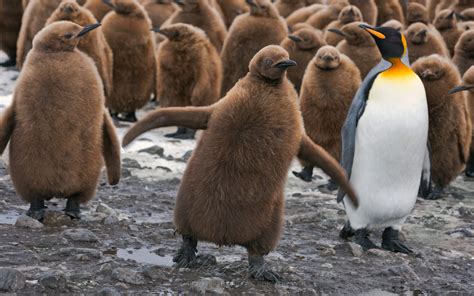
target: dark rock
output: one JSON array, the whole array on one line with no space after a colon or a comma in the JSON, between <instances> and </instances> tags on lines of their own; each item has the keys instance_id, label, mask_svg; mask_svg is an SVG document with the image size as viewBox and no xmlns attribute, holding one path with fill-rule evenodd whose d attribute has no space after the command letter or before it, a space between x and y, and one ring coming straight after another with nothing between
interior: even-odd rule
<instances>
[{"instance_id":1,"label":"dark rock","mask_svg":"<svg viewBox=\"0 0 474 296\"><path fill-rule=\"evenodd\" d=\"M224 289L225 287L225 283L223 279L217 277L213 277L211 278L204 278L197 281L192 282L191 285L191 289L201 295L207 295L208 293L212 295L223 295L227 294Z\"/></svg>"},{"instance_id":2,"label":"dark rock","mask_svg":"<svg viewBox=\"0 0 474 296\"><path fill-rule=\"evenodd\" d=\"M75 229L70 229L66 230L63 232L63 236L73 241L82 242L97 242L98 240L97 236L92 232L90 230L79 228Z\"/></svg>"},{"instance_id":3,"label":"dark rock","mask_svg":"<svg viewBox=\"0 0 474 296\"><path fill-rule=\"evenodd\" d=\"M133 270L124 268L118 268L114 270L113 269L112 276L115 280L129 284L136 285L140 285L145 284L145 279L143 274Z\"/></svg>"},{"instance_id":4,"label":"dark rock","mask_svg":"<svg viewBox=\"0 0 474 296\"><path fill-rule=\"evenodd\" d=\"M26 280L25 276L19 271L9 268L0 268L0 292L11 292L16 291L21 289L25 286Z\"/></svg>"},{"instance_id":5,"label":"dark rock","mask_svg":"<svg viewBox=\"0 0 474 296\"><path fill-rule=\"evenodd\" d=\"M148 148L143 149L138 151L139 152L147 153L153 155L157 155L161 157L163 157L164 153L164 149L163 148L156 145L155 145Z\"/></svg>"},{"instance_id":6,"label":"dark rock","mask_svg":"<svg viewBox=\"0 0 474 296\"><path fill-rule=\"evenodd\" d=\"M105 287L107 288L102 288L102 289L98 291L97 296L119 296L121 295L118 291L113 288Z\"/></svg>"},{"instance_id":7,"label":"dark rock","mask_svg":"<svg viewBox=\"0 0 474 296\"><path fill-rule=\"evenodd\" d=\"M39 282L42 286L52 289L62 289L66 288L67 280L64 274L60 273L47 273L40 277Z\"/></svg>"},{"instance_id":8,"label":"dark rock","mask_svg":"<svg viewBox=\"0 0 474 296\"><path fill-rule=\"evenodd\" d=\"M16 223L15 221L15 226L17 227L21 227L33 229L36 229L44 227L44 225L40 222L37 220L25 215L22 215L18 217Z\"/></svg>"}]
</instances>

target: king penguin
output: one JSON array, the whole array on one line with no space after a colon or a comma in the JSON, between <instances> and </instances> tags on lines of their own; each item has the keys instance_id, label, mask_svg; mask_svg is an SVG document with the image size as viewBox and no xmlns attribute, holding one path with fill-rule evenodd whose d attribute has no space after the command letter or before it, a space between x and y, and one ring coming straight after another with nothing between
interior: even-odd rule
<instances>
[{"instance_id":1,"label":"king penguin","mask_svg":"<svg viewBox=\"0 0 474 296\"><path fill-rule=\"evenodd\" d=\"M345 170L360 199L360 205L357 209L348 202L345 193L339 190L338 201L343 201L349 220L339 234L343 238L354 236L354 241L365 249L380 248L369 239L370 230L376 228L385 228L382 238L382 248L395 252L409 253L413 252L399 240L399 233L402 225L414 207L418 193L426 197L431 188L430 159L428 145L428 110L425 90L421 79L410 69L406 39L398 30L388 27L372 27L365 24L359 26L372 35L382 56L381 60L366 76L354 98L342 130L342 152L341 163Z\"/></svg>"}]
</instances>

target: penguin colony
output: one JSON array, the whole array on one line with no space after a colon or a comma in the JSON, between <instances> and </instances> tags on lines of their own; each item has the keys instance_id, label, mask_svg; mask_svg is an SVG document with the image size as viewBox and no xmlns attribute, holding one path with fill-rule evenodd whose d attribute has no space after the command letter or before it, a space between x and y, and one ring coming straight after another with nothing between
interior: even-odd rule
<instances>
[{"instance_id":1,"label":"penguin colony","mask_svg":"<svg viewBox=\"0 0 474 296\"><path fill-rule=\"evenodd\" d=\"M65 214L72 219L80 219L80 206L93 198L104 166L110 185L120 181L120 143L114 126L122 121L137 122L135 113L152 99L158 106L130 128L122 140L123 148L144 132L166 126L177 126L179 131L167 136L182 139L193 138L196 130L203 130L185 172L178 192L174 214L175 229L183 238L174 258L178 267L198 268L197 247L199 240L221 245L240 245L248 251L249 275L258 280L277 282L282 278L265 263L264 256L277 247L284 221L284 188L291 162L296 156L303 166L302 172L292 172L304 181L311 182L313 167L319 167L331 178L325 189L337 192L337 201L343 203L348 219L338 235L344 239L351 239L366 250L380 247L369 238L372 229L383 228L381 247L394 252L411 253L411 249L400 238L400 229L413 209L418 195L428 199L442 198L451 181L464 171L468 177L474 177L473 121L474 117L474 4L472 0L439 1L353 0L302 1L280 0L86 0L31 0L0 6L0 48L10 59L0 66L21 68L12 104L0 116L0 152L9 149L11 179L19 196L31 205L26 214L41 221L46 215L46 201L54 197L66 198Z\"/></svg>"}]
</instances>

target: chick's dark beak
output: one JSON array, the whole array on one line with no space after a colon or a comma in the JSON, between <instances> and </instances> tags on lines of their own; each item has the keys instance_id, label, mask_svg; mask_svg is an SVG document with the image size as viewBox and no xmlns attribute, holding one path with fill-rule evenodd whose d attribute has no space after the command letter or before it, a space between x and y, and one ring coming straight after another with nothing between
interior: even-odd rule
<instances>
[{"instance_id":1,"label":"chick's dark beak","mask_svg":"<svg viewBox=\"0 0 474 296\"><path fill-rule=\"evenodd\" d=\"M338 29L333 28L329 28L331 29L328 29L328 31L339 35L343 37L347 37L348 35L344 32Z\"/></svg>"},{"instance_id":2,"label":"chick's dark beak","mask_svg":"<svg viewBox=\"0 0 474 296\"><path fill-rule=\"evenodd\" d=\"M252 0L245 0L246 3L251 6L257 7L257 4Z\"/></svg>"},{"instance_id":3,"label":"chick's dark beak","mask_svg":"<svg viewBox=\"0 0 474 296\"><path fill-rule=\"evenodd\" d=\"M298 64L294 61L289 59L288 60L284 60L277 63L273 65L273 67L283 69L285 69L292 66L296 66Z\"/></svg>"},{"instance_id":4,"label":"chick's dark beak","mask_svg":"<svg viewBox=\"0 0 474 296\"><path fill-rule=\"evenodd\" d=\"M449 94L454 94L458 92L464 91L472 89L474 89L474 85L460 85L462 86L458 86L454 88L449 91Z\"/></svg>"},{"instance_id":5,"label":"chick's dark beak","mask_svg":"<svg viewBox=\"0 0 474 296\"><path fill-rule=\"evenodd\" d=\"M101 23L97 23L95 24L87 25L78 33L76 37L78 38L83 36L93 30L101 26Z\"/></svg>"},{"instance_id":6,"label":"chick's dark beak","mask_svg":"<svg viewBox=\"0 0 474 296\"><path fill-rule=\"evenodd\" d=\"M174 2L180 6L184 6L185 4L186 3L182 0L174 0Z\"/></svg>"},{"instance_id":7,"label":"chick's dark beak","mask_svg":"<svg viewBox=\"0 0 474 296\"><path fill-rule=\"evenodd\" d=\"M299 37L295 35L289 35L288 38L297 43L300 42L304 41Z\"/></svg>"},{"instance_id":8,"label":"chick's dark beak","mask_svg":"<svg viewBox=\"0 0 474 296\"><path fill-rule=\"evenodd\" d=\"M113 8L114 8L114 6L111 1L112 0L102 0L102 4L103 3Z\"/></svg>"}]
</instances>

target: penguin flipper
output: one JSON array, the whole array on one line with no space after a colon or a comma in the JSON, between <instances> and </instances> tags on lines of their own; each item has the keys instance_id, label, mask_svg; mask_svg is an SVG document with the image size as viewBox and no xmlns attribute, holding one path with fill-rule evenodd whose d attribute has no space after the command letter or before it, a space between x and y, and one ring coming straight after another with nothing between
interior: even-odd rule
<instances>
[{"instance_id":1,"label":"penguin flipper","mask_svg":"<svg viewBox=\"0 0 474 296\"><path fill-rule=\"evenodd\" d=\"M106 167L107 171L108 181L110 185L114 185L118 183L120 179L121 175L121 150L120 143L115 131L113 123L109 115L104 111L103 132L103 143L102 152Z\"/></svg>"},{"instance_id":2,"label":"penguin flipper","mask_svg":"<svg viewBox=\"0 0 474 296\"><path fill-rule=\"evenodd\" d=\"M419 190L419 196L424 198L428 197L432 190L431 171L431 153L429 143L428 143L424 158L420 185Z\"/></svg>"},{"instance_id":3,"label":"penguin flipper","mask_svg":"<svg viewBox=\"0 0 474 296\"><path fill-rule=\"evenodd\" d=\"M15 120L13 108L12 106L8 106L10 107L6 108L0 119L0 155L2 154L10 139L15 125Z\"/></svg>"},{"instance_id":4,"label":"penguin flipper","mask_svg":"<svg viewBox=\"0 0 474 296\"><path fill-rule=\"evenodd\" d=\"M208 122L213 110L213 106L208 106L204 107L178 107L162 108L150 113L143 119L136 123L125 135L123 139L122 146L125 147L137 137L142 134L152 129L170 126L179 126L194 129L207 129Z\"/></svg>"},{"instance_id":5,"label":"penguin flipper","mask_svg":"<svg viewBox=\"0 0 474 296\"><path fill-rule=\"evenodd\" d=\"M350 179L352 169L355 147L356 131L359 119L361 118L364 112L369 95L370 90L375 80L380 73L390 68L392 64L384 60L383 60L371 70L364 79L353 100L341 132L342 138L342 142L341 165L345 170L348 178ZM337 198L337 202L341 202L346 194L344 188L340 187Z\"/></svg>"},{"instance_id":6,"label":"penguin flipper","mask_svg":"<svg viewBox=\"0 0 474 296\"><path fill-rule=\"evenodd\" d=\"M301 141L299 150L298 154L298 158L306 161L320 168L332 178L346 192L355 207L359 206L358 205L358 200L355 191L349 183L347 179L343 169L333 157L326 151L320 146L316 144L305 134L304 134Z\"/></svg>"}]
</instances>

